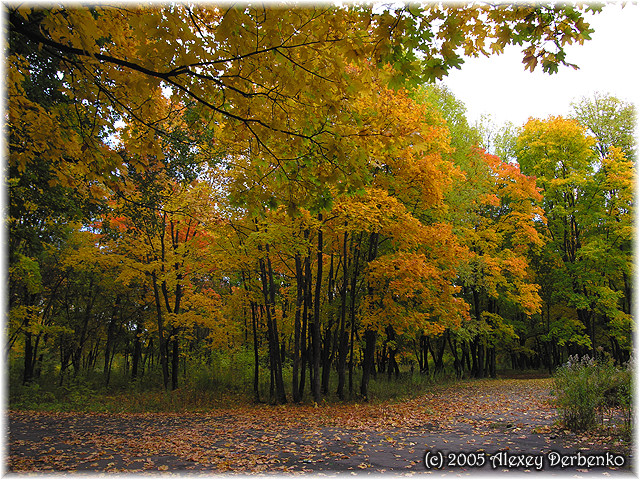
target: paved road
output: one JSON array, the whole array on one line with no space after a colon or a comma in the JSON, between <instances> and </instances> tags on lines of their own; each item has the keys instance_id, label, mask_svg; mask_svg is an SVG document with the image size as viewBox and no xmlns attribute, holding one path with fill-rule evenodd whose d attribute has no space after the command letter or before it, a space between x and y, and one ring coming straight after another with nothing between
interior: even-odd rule
<instances>
[{"instance_id":1,"label":"paved road","mask_svg":"<svg viewBox=\"0 0 640 480\"><path fill-rule=\"evenodd\" d=\"M567 470L612 475L630 474L631 457L627 446L615 437L570 434L555 427L556 414L549 402L548 380L499 380L467 383L434 391L407 402L370 405L335 405L317 408L305 406L247 406L201 414L102 414L9 412L9 469L15 472L149 472L238 473L331 472L412 474L419 473L481 473L542 471L553 474L564 474ZM588 469L589 463L605 465Z\"/></svg>"}]
</instances>

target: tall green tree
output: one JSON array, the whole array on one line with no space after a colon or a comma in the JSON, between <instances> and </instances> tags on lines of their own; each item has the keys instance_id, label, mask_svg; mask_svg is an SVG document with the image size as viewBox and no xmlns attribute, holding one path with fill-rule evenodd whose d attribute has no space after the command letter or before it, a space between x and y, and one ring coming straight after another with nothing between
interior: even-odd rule
<instances>
[{"instance_id":1,"label":"tall green tree","mask_svg":"<svg viewBox=\"0 0 640 480\"><path fill-rule=\"evenodd\" d=\"M635 162L636 156L636 109L634 105L628 102L620 100L613 96L595 92L592 97L585 97L572 103L572 112L571 116L587 129L588 133L596 139L595 148L601 160L607 157L612 146L621 149L626 158Z\"/></svg>"},{"instance_id":2,"label":"tall green tree","mask_svg":"<svg viewBox=\"0 0 640 480\"><path fill-rule=\"evenodd\" d=\"M541 281L552 281L552 285L545 287L554 291L554 295L547 299L574 310L576 318L589 336L590 351L594 354L598 346L608 346L610 334L615 325L629 324L628 303L628 281L631 265L632 214L633 208L632 186L635 173L632 162L624 157L620 149L613 146L602 160L596 142L577 121L554 116L544 120L531 119L523 128L517 143L518 160L523 171L536 177L538 185L543 191L543 205L547 222L545 230L550 240L543 254L545 264L556 270L553 274L539 277ZM619 338L611 338L611 344L617 359L622 360L629 350L619 350ZM627 347L629 338L623 334L624 342ZM560 318L567 322L566 313Z\"/></svg>"}]
</instances>

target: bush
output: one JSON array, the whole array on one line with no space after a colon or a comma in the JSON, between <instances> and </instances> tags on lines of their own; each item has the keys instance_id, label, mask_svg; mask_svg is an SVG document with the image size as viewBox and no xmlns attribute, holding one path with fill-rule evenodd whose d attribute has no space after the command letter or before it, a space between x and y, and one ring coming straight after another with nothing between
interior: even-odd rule
<instances>
[{"instance_id":1,"label":"bush","mask_svg":"<svg viewBox=\"0 0 640 480\"><path fill-rule=\"evenodd\" d=\"M596 360L586 355L581 358L577 355L569 357L568 362L559 368L554 375L554 390L557 406L565 426L574 431L586 430L595 426L598 413L602 413L604 409L614 407L622 407L627 415L626 421L630 421L631 397L631 373L629 369L620 369L616 367L611 359L605 360Z\"/></svg>"}]
</instances>

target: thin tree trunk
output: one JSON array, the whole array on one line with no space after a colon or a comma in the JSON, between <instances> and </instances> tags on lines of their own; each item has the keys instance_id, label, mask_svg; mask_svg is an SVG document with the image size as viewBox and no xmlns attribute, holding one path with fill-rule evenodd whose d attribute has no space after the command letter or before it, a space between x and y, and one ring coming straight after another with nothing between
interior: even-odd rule
<instances>
[{"instance_id":1,"label":"thin tree trunk","mask_svg":"<svg viewBox=\"0 0 640 480\"><path fill-rule=\"evenodd\" d=\"M115 330L116 318L120 301L120 297L119 294L116 298L112 313L107 329L107 336L105 348L103 376L104 376L105 385L108 385L110 380L110 368L111 352L113 341L114 334ZM136 338L137 341L137 335Z\"/></svg>"},{"instance_id":2,"label":"thin tree trunk","mask_svg":"<svg viewBox=\"0 0 640 480\"><path fill-rule=\"evenodd\" d=\"M250 304L252 320L253 341L254 355L254 378L253 385L255 400L258 404L260 402L259 385L259 351L258 346L257 323L257 318L255 302L251 301Z\"/></svg>"},{"instance_id":3,"label":"thin tree trunk","mask_svg":"<svg viewBox=\"0 0 640 480\"><path fill-rule=\"evenodd\" d=\"M24 359L23 382L25 385L31 382L34 378L35 362L37 355L37 347L34 347L32 335L30 328L30 317L33 307L28 307L25 317L24 324L25 342ZM33 304L35 301L35 295L29 295L30 299L29 304Z\"/></svg>"},{"instance_id":4,"label":"thin tree trunk","mask_svg":"<svg viewBox=\"0 0 640 480\"><path fill-rule=\"evenodd\" d=\"M24 329L25 333L24 365L23 376L23 384L25 385L29 383L33 380L34 370L34 364L33 359L35 358L33 350L32 335L29 329L29 320L26 320Z\"/></svg>"},{"instance_id":5,"label":"thin tree trunk","mask_svg":"<svg viewBox=\"0 0 640 480\"><path fill-rule=\"evenodd\" d=\"M283 404L287 402L282 375L282 364L280 358L279 341L275 316L275 288L273 280L273 275L269 253L269 246L266 244L266 267L264 258L259 258L259 265L260 265L266 314L267 318L267 326L269 342L270 364L274 376L275 390L275 399L276 403Z\"/></svg>"},{"instance_id":6,"label":"thin tree trunk","mask_svg":"<svg viewBox=\"0 0 640 480\"><path fill-rule=\"evenodd\" d=\"M172 390L176 390L178 387L179 360L179 328L175 327L172 330L172 365L171 372L172 386Z\"/></svg>"},{"instance_id":7,"label":"thin tree trunk","mask_svg":"<svg viewBox=\"0 0 640 480\"><path fill-rule=\"evenodd\" d=\"M375 348L377 333L373 330L365 330L365 346L363 362L363 374L360 393L364 400L368 402L368 386L372 369L374 368L374 362Z\"/></svg>"},{"instance_id":8,"label":"thin tree trunk","mask_svg":"<svg viewBox=\"0 0 640 480\"><path fill-rule=\"evenodd\" d=\"M89 287L89 296L82 321L82 327L76 348L71 358L74 369L74 376L78 374L81 369L81 363L83 350L87 335L88 327L95 300L97 296L98 292L92 295L92 292L94 283L94 279L92 277Z\"/></svg>"},{"instance_id":9,"label":"thin tree trunk","mask_svg":"<svg viewBox=\"0 0 640 480\"><path fill-rule=\"evenodd\" d=\"M368 385L370 377L375 367L374 363L375 357L375 351L377 332L368 328L365 332L365 348L363 362L363 373L360 392L365 401L368 400ZM376 232L371 232L369 245L368 262L373 261L377 256L379 234ZM371 296L372 289L369 285L369 293Z\"/></svg>"},{"instance_id":10,"label":"thin tree trunk","mask_svg":"<svg viewBox=\"0 0 640 480\"><path fill-rule=\"evenodd\" d=\"M427 350L431 355L433 359L434 363L434 373L436 373L439 371L437 359L436 353L435 355L432 345L430 337L426 337L425 342Z\"/></svg>"},{"instance_id":11,"label":"thin tree trunk","mask_svg":"<svg viewBox=\"0 0 640 480\"><path fill-rule=\"evenodd\" d=\"M388 325L386 329L387 336L389 343L387 344L388 356L388 378L390 379L393 373L395 375L395 379L399 378L399 367L395 357L397 353L398 347L393 345L396 341L396 335L395 331L391 325Z\"/></svg>"},{"instance_id":12,"label":"thin tree trunk","mask_svg":"<svg viewBox=\"0 0 640 480\"><path fill-rule=\"evenodd\" d=\"M142 357L142 343L140 337L142 333L142 328L141 321L139 318L136 324L136 328L134 342L134 348L132 366L132 378L136 378L138 376L139 364ZM111 361L110 363L109 370L111 367Z\"/></svg>"},{"instance_id":13,"label":"thin tree trunk","mask_svg":"<svg viewBox=\"0 0 640 480\"><path fill-rule=\"evenodd\" d=\"M350 344L349 367L349 391L351 396L353 393L353 384L354 362L354 344L356 329L356 317L355 313L356 309L356 294L357 280L359 272L359 264L360 248L362 240L362 232L355 247L354 256L354 267L351 282L351 293L350 316L351 325L350 334Z\"/></svg>"},{"instance_id":14,"label":"thin tree trunk","mask_svg":"<svg viewBox=\"0 0 640 480\"><path fill-rule=\"evenodd\" d=\"M484 362L485 352L485 348L484 344L478 336L476 340L477 342L477 346L476 353L478 358L477 363L478 367L477 378L485 378Z\"/></svg>"},{"instance_id":15,"label":"thin tree trunk","mask_svg":"<svg viewBox=\"0 0 640 480\"><path fill-rule=\"evenodd\" d=\"M338 378L337 395L342 401L344 398L344 390L346 367L348 340L348 336L346 330L346 310L347 296L348 274L347 239L347 232L345 232L343 243L343 282L341 294L341 301L340 320L338 340L339 344L338 357Z\"/></svg>"},{"instance_id":16,"label":"thin tree trunk","mask_svg":"<svg viewBox=\"0 0 640 480\"><path fill-rule=\"evenodd\" d=\"M463 370L464 371L465 366L468 371L471 371L471 361L470 359L468 346L466 341L461 341L462 358L462 362Z\"/></svg>"},{"instance_id":17,"label":"thin tree trunk","mask_svg":"<svg viewBox=\"0 0 640 480\"><path fill-rule=\"evenodd\" d=\"M310 251L304 261L305 273L305 286L303 307L302 324L301 339L302 343L301 348L301 365L299 391L300 396L302 399L304 393L306 373L306 368L308 361L309 342L308 341L308 318L312 305L311 287L312 281L312 277L310 263ZM309 239L309 231L305 230L305 238Z\"/></svg>"},{"instance_id":18,"label":"thin tree trunk","mask_svg":"<svg viewBox=\"0 0 640 480\"><path fill-rule=\"evenodd\" d=\"M171 331L172 358L171 365L171 387L173 391L178 388L179 354L179 338L180 327L174 326ZM163 281L161 285L167 311L176 315L180 313L182 294L182 285L177 283L174 294L175 298L173 308L170 303L168 286L166 281ZM166 344L167 358L168 360L169 344L169 340L168 338ZM178 273L177 278L179 283L182 279L182 275Z\"/></svg>"},{"instance_id":19,"label":"thin tree trunk","mask_svg":"<svg viewBox=\"0 0 640 480\"><path fill-rule=\"evenodd\" d=\"M254 373L253 386L255 402L260 403L259 384L259 350L257 328L257 315L255 302L250 301L250 305L252 324L253 341L254 359ZM250 292L247 284L244 270L241 270L242 281L244 289L247 294Z\"/></svg>"},{"instance_id":20,"label":"thin tree trunk","mask_svg":"<svg viewBox=\"0 0 640 480\"><path fill-rule=\"evenodd\" d=\"M301 401L301 396L299 388L299 372L301 360L301 318L304 299L305 282L301 256L296 252L295 260L297 291L294 324L294 342L292 380L292 393L293 401L296 403Z\"/></svg>"},{"instance_id":21,"label":"thin tree trunk","mask_svg":"<svg viewBox=\"0 0 640 480\"><path fill-rule=\"evenodd\" d=\"M164 334L164 321L162 311L162 307L160 299L160 294L155 270L151 273L156 309L156 313L158 330L159 348L160 361L162 370L164 387L167 391L169 384L168 358L167 343Z\"/></svg>"},{"instance_id":22,"label":"thin tree trunk","mask_svg":"<svg viewBox=\"0 0 640 480\"><path fill-rule=\"evenodd\" d=\"M328 279L328 322L325 331L324 340L322 348L322 377L321 392L328 395L331 366L335 353L335 346L336 342L332 340L332 330L334 317L332 307L333 302L334 276L334 256L332 252L330 259L330 267Z\"/></svg>"},{"instance_id":23,"label":"thin tree trunk","mask_svg":"<svg viewBox=\"0 0 640 480\"><path fill-rule=\"evenodd\" d=\"M420 341L420 350L422 358L423 366L422 373L429 374L428 348L427 343L429 338L421 332Z\"/></svg>"},{"instance_id":24,"label":"thin tree trunk","mask_svg":"<svg viewBox=\"0 0 640 480\"><path fill-rule=\"evenodd\" d=\"M459 360L457 348L457 344L456 340L451 338L451 335L448 335L448 341L450 349L454 357L454 367L457 379L462 377L463 367L462 362Z\"/></svg>"},{"instance_id":25,"label":"thin tree trunk","mask_svg":"<svg viewBox=\"0 0 640 480\"><path fill-rule=\"evenodd\" d=\"M318 229L317 268L316 284L315 291L314 316L312 342L313 378L311 387L313 398L316 403L320 403L321 399L321 381L320 374L321 352L321 344L320 346L321 336L320 311L321 298L323 259L323 234L321 225ZM318 220L321 224L323 216L319 212Z\"/></svg>"},{"instance_id":26,"label":"thin tree trunk","mask_svg":"<svg viewBox=\"0 0 640 480\"><path fill-rule=\"evenodd\" d=\"M442 337L442 342L439 347L438 353L438 357L436 360L437 367L437 371L444 371L444 364L443 360L444 352L446 347L448 332L448 330L445 330Z\"/></svg>"}]
</instances>

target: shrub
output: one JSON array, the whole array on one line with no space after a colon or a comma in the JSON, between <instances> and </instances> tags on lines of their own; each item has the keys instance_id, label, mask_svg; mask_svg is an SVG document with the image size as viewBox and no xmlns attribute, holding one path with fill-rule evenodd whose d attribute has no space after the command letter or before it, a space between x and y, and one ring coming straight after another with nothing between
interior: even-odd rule
<instances>
[{"instance_id":1,"label":"shrub","mask_svg":"<svg viewBox=\"0 0 640 480\"><path fill-rule=\"evenodd\" d=\"M612 407L622 407L625 412L630 412L631 400L631 374L628 368L623 370L616 367L611 359L605 360L596 360L586 355L581 358L576 355L570 356L567 363L558 368L554 376L554 390L557 406L565 426L574 431L586 430L595 426L598 413L602 413L604 409Z\"/></svg>"}]
</instances>

